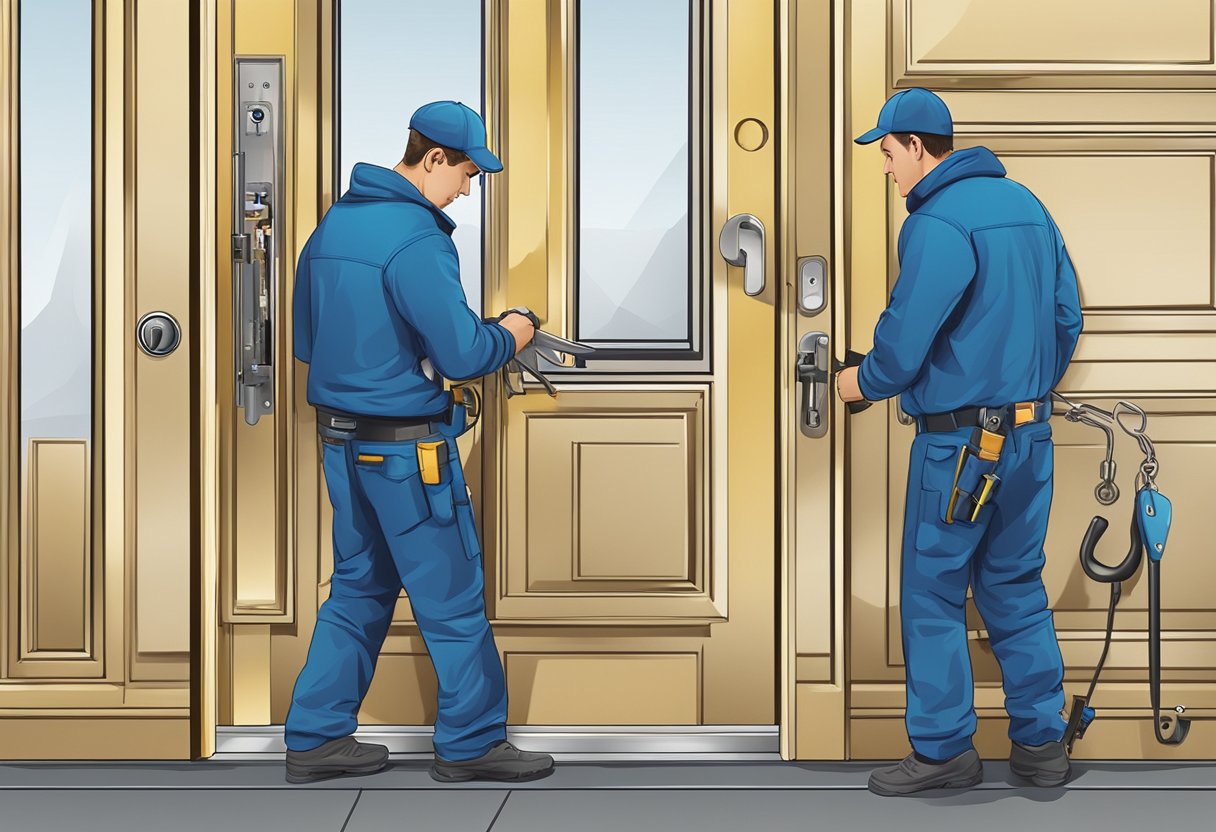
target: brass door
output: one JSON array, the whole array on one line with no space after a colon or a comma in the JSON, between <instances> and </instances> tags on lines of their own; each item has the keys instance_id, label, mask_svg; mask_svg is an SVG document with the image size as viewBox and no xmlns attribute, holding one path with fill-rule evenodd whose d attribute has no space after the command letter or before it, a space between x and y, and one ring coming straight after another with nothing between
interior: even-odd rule
<instances>
[{"instance_id":1,"label":"brass door","mask_svg":"<svg viewBox=\"0 0 1216 832\"><path fill-rule=\"evenodd\" d=\"M480 513L489 611L507 675L510 724L557 726L759 726L776 750L779 696L775 349L782 270L776 176L781 148L777 104L776 6L749 2L666 3L680 115L684 157L662 156L656 172L673 171L683 212L667 231L682 236L677 271L660 272L681 294L684 329L671 338L614 335L589 323L608 301L594 298L579 246L612 255L612 245L583 232L594 205L578 193L611 186L601 167L597 184L580 173L579 160L604 151L614 134L592 129L591 110L616 99L583 91L612 81L611 52L629 53L630 38L606 39L600 23L580 29L580 18L611 6L553 0L523 3L486 2L479 57L485 65L483 113L507 171L485 181L484 274L478 299L486 315L520 304L535 310L547 331L618 349L610 358L556 374L557 398L530 384L526 395L508 398L498 378L484 379L482 421L462 442L466 469ZM304 399L305 367L283 358L275 368L277 411L250 428L232 411L224 419L226 465L219 725L272 726L283 722L332 568L328 501L320 475L313 412ZM218 60L220 111L216 159L227 164L232 56L284 56L287 109L287 262L280 286L281 309L289 309L293 259L323 212L341 192L337 139L344 135L337 92L341 15L360 4L281 0L237 1L220 8ZM364 726L427 726L434 719L435 676L403 595L359 719ZM767 287L755 298L744 293L742 268L729 268L719 252L719 232L730 217L745 212L763 223ZM404 146L409 111L392 114L398 156L362 160L392 168ZM290 322L281 316L276 347L289 356ZM227 193L221 176L219 240L226 240ZM664 114L634 114L640 132ZM626 180L636 162L622 152L619 175ZM665 50L637 47L639 63ZM220 321L230 302L221 287ZM385 54L384 73L400 66Z\"/></svg>"},{"instance_id":2,"label":"brass door","mask_svg":"<svg viewBox=\"0 0 1216 832\"><path fill-rule=\"evenodd\" d=\"M0 5L0 255L5 276L0 306L0 441L0 525L3 535L0 689L0 755L7 759L185 758L191 756L191 621L193 574L200 530L194 485L198 466L198 308L200 294L198 159L192 129L198 114L191 65L200 50L190 4L128 2L58 4L5 0ZM136 343L136 326L155 310L169 314L180 326L179 342L171 352L172 326L162 321L141 350Z\"/></svg>"},{"instance_id":3,"label":"brass door","mask_svg":"<svg viewBox=\"0 0 1216 832\"><path fill-rule=\"evenodd\" d=\"M953 112L958 148L984 144L1049 207L1061 230L1078 272L1085 328L1060 392L1108 408L1119 397L1139 402L1147 410L1162 469L1157 482L1175 505L1169 555L1163 561L1163 706L1185 705L1188 715L1209 716L1216 702L1212 664L1212 561L1207 555L1216 528L1209 497L1216 421L1210 359L1216 352L1213 292L1213 178L1216 128L1213 5L1209 0L1150 5L1127 1L1062 4L1051 2L945 4L923 0L856 0L840 5L848 21L846 106L849 137L872 125L887 95L912 85L936 89ZM849 436L849 756L888 759L907 753L899 614L899 543L911 428L900 423L893 402L851 418ZM1065 662L1065 695L1084 694L1102 646L1109 590L1085 578L1076 555L1090 517L1103 513L1112 525L1098 553L1110 563L1121 559L1140 451L1122 435L1116 448L1122 499L1107 510L1093 500L1104 441L1100 431L1054 418L1056 475L1044 577ZM1214 755L1213 735L1198 721L1184 747L1163 747L1153 737L1146 672L1147 582L1143 569L1125 588L1116 618L1117 636L1093 702L1100 718L1075 748L1075 756L1105 758L1194 758ZM877 149L849 145L846 160L849 347L865 352L897 271L894 245L906 209L892 186L884 183ZM988 646L983 623L969 602L968 628L977 689L978 749L987 757L1008 753L1000 671Z\"/></svg>"}]
</instances>

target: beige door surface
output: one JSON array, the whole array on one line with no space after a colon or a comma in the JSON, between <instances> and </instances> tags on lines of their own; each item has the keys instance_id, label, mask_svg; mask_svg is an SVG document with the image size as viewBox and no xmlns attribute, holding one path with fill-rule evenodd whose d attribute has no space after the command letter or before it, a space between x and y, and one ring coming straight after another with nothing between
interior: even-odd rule
<instances>
[{"instance_id":1,"label":"beige door surface","mask_svg":"<svg viewBox=\"0 0 1216 832\"><path fill-rule=\"evenodd\" d=\"M193 755L190 714L192 566L200 527L194 488L197 431L198 277L196 167L191 62L200 50L188 3L130 3L77 3L74 8L7 0L0 3L0 257L5 277L0 304L0 527L3 537L0 571L0 757L7 759L182 759ZM135 346L136 324L145 314L160 309L180 323L181 344L169 355L154 357ZM76 179L48 209L39 198L62 187L64 170Z\"/></svg>"},{"instance_id":2,"label":"beige door surface","mask_svg":"<svg viewBox=\"0 0 1216 832\"><path fill-rule=\"evenodd\" d=\"M484 380L482 421L460 441L481 522L489 611L506 671L510 723L536 725L767 726L775 745L778 716L778 599L775 352L779 218L775 174L779 154L774 34L779 24L772 5L718 0L688 5L689 22L672 40L689 53L688 234L690 334L679 358L620 356L554 375L560 395L551 399L538 386L508 400L497 378ZM328 501L320 475L313 412L304 399L304 366L280 360L276 380L278 411L251 429L233 412L224 419L226 479L221 605L219 725L226 727L282 724L332 568ZM493 147L507 168L486 182L484 310L528 305L552 334L578 337L577 107L580 60L576 2L485 3L485 110ZM224 164L231 152L226 99L233 55L285 55L288 129L287 250L296 254L332 200L335 162L334 9L328 2L237 2L220 6L218 61L220 100L217 157ZM427 726L435 715L435 676L403 595L360 716L362 725ZM728 267L718 252L718 233L729 216L751 213L766 227L767 288L755 298L743 293L743 269ZM290 309L291 263L286 264L279 289L283 309ZM289 355L290 324L285 315L278 329L280 355ZM219 240L225 240L226 184L220 179ZM230 302L221 289L220 322ZM400 113L401 145L408 113Z\"/></svg>"},{"instance_id":3,"label":"beige door surface","mask_svg":"<svg viewBox=\"0 0 1216 832\"><path fill-rule=\"evenodd\" d=\"M844 352L847 262L843 242L841 169L845 151L841 129L843 16L828 3L791 3L786 28L787 57L780 75L787 80L784 100L791 137L783 164L782 180L788 184L781 203L784 219L782 326L779 334L781 394L781 491L783 597L788 599L783 612L783 755L798 759L844 759L846 754L845 551L843 534L844 505L839 498L844 482L843 408L832 393L810 390L798 378L798 366L815 356L799 356L800 350L826 338L826 357ZM806 403L815 406L816 419L808 418Z\"/></svg>"},{"instance_id":4,"label":"beige door surface","mask_svg":"<svg viewBox=\"0 0 1216 832\"><path fill-rule=\"evenodd\" d=\"M1213 62L1213 4L1207 0L1152 5L1127 0L1062 4L1046 0L1018 3L941 3L934 0L856 0L839 5L848 22L845 140L871 127L886 97L898 89L921 85L940 92L955 117L956 147L987 146L1048 206L1061 230L1078 272L1085 329L1060 393L1107 408L1122 397L1144 406L1160 460L1159 486L1173 501L1174 521L1163 569L1163 706L1185 705L1188 716L1210 717L1216 704L1214 684L1210 544L1216 531L1210 496L1216 416L1212 357L1216 354L1213 255L1213 174L1216 157L1216 66ZM911 428L900 423L894 402L849 418L848 756L891 759L907 751L899 613L899 545ZM1106 510L1094 500L1104 441L1100 430L1053 419L1056 474L1044 576L1066 666L1065 695L1084 694L1102 646L1109 590L1082 573L1076 553L1086 528L1095 513L1112 520L1099 556L1116 563L1127 550L1126 525L1140 453L1134 443L1121 435L1116 450L1121 500ZM1094 758L1205 758L1216 752L1216 736L1198 721L1184 746L1166 747L1154 741L1147 682L1147 578L1142 570L1125 588L1116 619L1117 635L1093 702L1100 718L1075 748L1076 756ZM849 346L864 353L897 271L895 241L905 214L904 202L883 179L877 149L848 145L844 180ZM1001 756L1008 748L999 669L987 643L983 622L968 603L968 628L977 689L978 747L985 756Z\"/></svg>"}]
</instances>

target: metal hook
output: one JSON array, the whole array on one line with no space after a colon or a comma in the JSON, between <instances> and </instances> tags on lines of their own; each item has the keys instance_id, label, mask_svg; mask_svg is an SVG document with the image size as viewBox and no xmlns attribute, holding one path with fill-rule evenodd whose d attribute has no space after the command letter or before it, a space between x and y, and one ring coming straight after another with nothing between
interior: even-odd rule
<instances>
[{"instance_id":1,"label":"metal hook","mask_svg":"<svg viewBox=\"0 0 1216 832\"><path fill-rule=\"evenodd\" d=\"M1114 458L1114 433L1109 424L1094 417L1091 413L1096 413L1105 418L1109 416L1106 412L1087 404L1077 404L1053 391L1051 395L1070 408L1064 415L1066 420L1085 424L1102 430L1105 434L1106 446L1105 457L1099 468L1100 483L1095 487L1095 498L1101 505L1108 506L1116 503L1121 493L1115 481L1117 468Z\"/></svg>"},{"instance_id":2,"label":"metal hook","mask_svg":"<svg viewBox=\"0 0 1216 832\"><path fill-rule=\"evenodd\" d=\"M1159 708L1155 712L1155 733L1160 743L1170 745L1180 745L1185 739L1189 731L1191 720L1180 716L1186 709L1180 705L1173 708L1177 716L1161 715Z\"/></svg>"},{"instance_id":3,"label":"metal hook","mask_svg":"<svg viewBox=\"0 0 1216 832\"><path fill-rule=\"evenodd\" d=\"M1149 660L1150 702L1154 717L1154 731L1157 739L1160 743L1168 745L1180 745L1185 739L1189 730L1191 720L1181 717L1186 709L1180 705L1174 708L1174 715L1162 715L1161 706L1160 611L1160 562L1150 558L1148 565L1149 589Z\"/></svg>"},{"instance_id":4,"label":"metal hook","mask_svg":"<svg viewBox=\"0 0 1216 832\"><path fill-rule=\"evenodd\" d=\"M1126 401L1121 400L1116 403L1111 415L1114 421L1127 433L1131 436L1136 437L1143 436L1147 428L1147 413L1139 406ZM1140 424L1139 428L1129 428L1122 420L1122 412L1129 411L1140 418Z\"/></svg>"}]
</instances>

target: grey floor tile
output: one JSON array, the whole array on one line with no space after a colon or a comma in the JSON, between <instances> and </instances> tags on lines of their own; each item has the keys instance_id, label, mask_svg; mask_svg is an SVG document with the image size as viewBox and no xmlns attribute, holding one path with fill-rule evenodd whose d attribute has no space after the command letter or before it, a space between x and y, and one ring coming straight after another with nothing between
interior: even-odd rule
<instances>
[{"instance_id":1,"label":"grey floor tile","mask_svg":"<svg viewBox=\"0 0 1216 832\"><path fill-rule=\"evenodd\" d=\"M218 832L222 830L255 830L259 832L340 832L358 795L357 791L204 791L159 790L145 791L68 790L6 791L0 794L0 832L161 832Z\"/></svg>"},{"instance_id":2,"label":"grey floor tile","mask_svg":"<svg viewBox=\"0 0 1216 832\"><path fill-rule=\"evenodd\" d=\"M392 774L392 770L369 775L339 778L301 785L286 783L284 762L244 762L236 763L199 761L195 762L121 762L88 764L74 763L9 763L0 765L0 789L78 788L137 789L219 789L356 790L371 785L377 778ZM424 765L412 764L406 775L422 784L422 777L432 787L436 784L427 777Z\"/></svg>"},{"instance_id":3,"label":"grey floor tile","mask_svg":"<svg viewBox=\"0 0 1216 832\"><path fill-rule=\"evenodd\" d=\"M344 832L484 832L489 829L508 795L506 790L496 791L407 790L403 791L366 791L362 793Z\"/></svg>"},{"instance_id":4,"label":"grey floor tile","mask_svg":"<svg viewBox=\"0 0 1216 832\"><path fill-rule=\"evenodd\" d=\"M0 789L63 789L86 788L137 789L392 790L397 789L500 790L502 783L436 784L428 775L429 761L396 760L389 770L370 775L295 786L285 783L283 762L112 763L11 763L0 765ZM726 788L781 789L864 789L870 772L879 763L623 763L575 763L559 761L552 777L511 787L518 790L692 788L710 790ZM1216 764L1209 762L1077 762L1069 789L1216 789ZM984 789L1021 788L1024 784L1010 775L1006 762L991 760L984 762Z\"/></svg>"},{"instance_id":5,"label":"grey floor tile","mask_svg":"<svg viewBox=\"0 0 1216 832\"><path fill-rule=\"evenodd\" d=\"M1167 817L1170 828L1206 829L1216 805L1216 794L1197 791L1103 791L1060 791L1041 793L1006 790L983 790L929 798L880 798L860 790L841 791L549 791L513 792L493 828L493 832L638 832L688 830L716 832L799 830L897 830L901 832L944 832L951 830L994 832L1023 832L1037 828L1103 829L1109 831L1156 829Z\"/></svg>"}]
</instances>

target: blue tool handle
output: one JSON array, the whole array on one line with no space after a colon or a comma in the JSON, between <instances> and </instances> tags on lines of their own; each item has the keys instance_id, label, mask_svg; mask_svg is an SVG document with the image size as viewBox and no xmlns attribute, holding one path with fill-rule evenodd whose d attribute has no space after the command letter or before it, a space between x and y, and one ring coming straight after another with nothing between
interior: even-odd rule
<instances>
[{"instance_id":1,"label":"blue tool handle","mask_svg":"<svg viewBox=\"0 0 1216 832\"><path fill-rule=\"evenodd\" d=\"M1085 731L1096 715L1094 710L1088 706L1086 697L1074 695L1066 728L1062 740L1067 753L1071 753L1074 742L1082 737Z\"/></svg>"},{"instance_id":2,"label":"blue tool handle","mask_svg":"<svg viewBox=\"0 0 1216 832\"><path fill-rule=\"evenodd\" d=\"M1136 516L1145 548L1152 561L1160 561L1164 553L1172 517L1172 506L1168 498L1158 491L1146 486L1137 491L1136 502Z\"/></svg>"}]
</instances>

